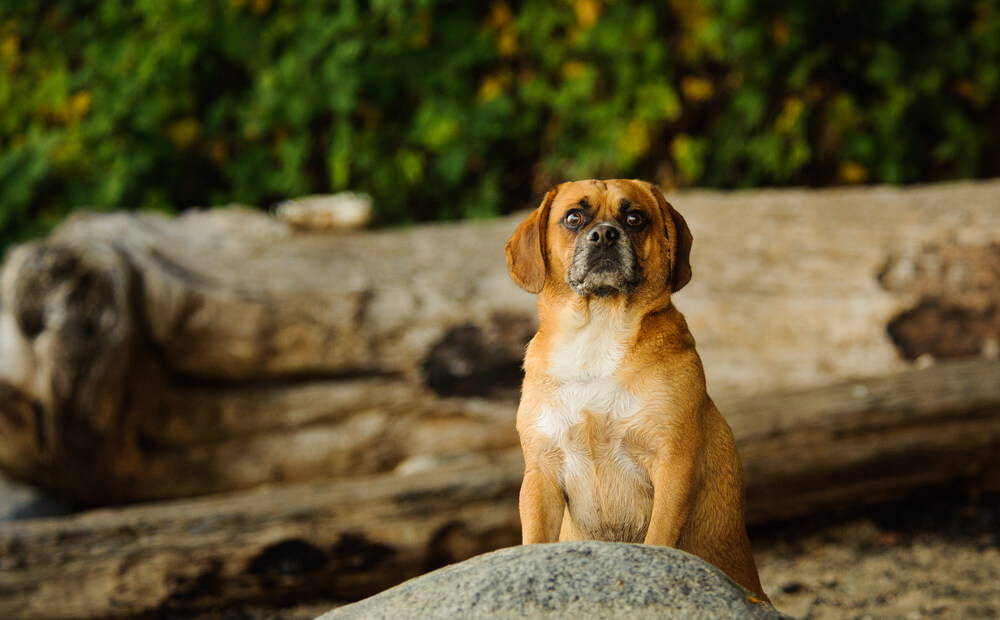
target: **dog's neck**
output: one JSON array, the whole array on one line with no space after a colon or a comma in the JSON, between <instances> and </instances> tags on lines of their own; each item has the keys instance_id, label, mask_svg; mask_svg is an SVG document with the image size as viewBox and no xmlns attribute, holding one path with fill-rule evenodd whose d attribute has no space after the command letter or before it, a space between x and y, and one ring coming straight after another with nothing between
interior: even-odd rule
<instances>
[{"instance_id":1,"label":"dog's neck","mask_svg":"<svg viewBox=\"0 0 1000 620\"><path fill-rule=\"evenodd\" d=\"M629 306L624 299L575 297L571 303L563 303L539 313L543 317L540 332L549 334L551 346L548 368L548 372L553 379L560 383L586 382L611 377L616 373L626 352L632 349L638 337L642 313Z\"/></svg>"},{"instance_id":2,"label":"dog's neck","mask_svg":"<svg viewBox=\"0 0 1000 620\"><path fill-rule=\"evenodd\" d=\"M671 304L669 292L645 304L618 295L605 298L574 296L568 301L566 297L550 297L539 295L540 337L548 342L548 374L559 383L585 382L611 377L617 372L626 354L643 346L662 346L670 340L678 344L690 338L682 316Z\"/></svg>"},{"instance_id":3,"label":"dog's neck","mask_svg":"<svg viewBox=\"0 0 1000 620\"><path fill-rule=\"evenodd\" d=\"M669 290L653 297L627 296L619 294L606 297L559 294L563 291L552 292L547 289L539 293L537 306L541 325L544 330L549 324L553 327L582 329L592 326L595 322L610 327L617 325L631 325L636 328L644 317L656 314L673 308Z\"/></svg>"}]
</instances>

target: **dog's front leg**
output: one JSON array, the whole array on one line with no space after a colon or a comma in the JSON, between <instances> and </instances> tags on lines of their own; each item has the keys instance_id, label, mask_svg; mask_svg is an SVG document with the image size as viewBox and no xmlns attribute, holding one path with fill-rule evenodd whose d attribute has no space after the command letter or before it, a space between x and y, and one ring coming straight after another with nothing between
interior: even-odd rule
<instances>
[{"instance_id":1,"label":"dog's front leg","mask_svg":"<svg viewBox=\"0 0 1000 620\"><path fill-rule=\"evenodd\" d=\"M554 474L528 461L519 497L519 509L522 528L522 544L554 542L558 540L565 504L565 499Z\"/></svg>"},{"instance_id":2,"label":"dog's front leg","mask_svg":"<svg viewBox=\"0 0 1000 620\"><path fill-rule=\"evenodd\" d=\"M677 546L683 527L689 516L692 498L694 461L679 454L672 458L662 459L657 463L657 468L652 476L654 489L653 507L649 527L643 543L647 544L673 547Z\"/></svg>"}]
</instances>

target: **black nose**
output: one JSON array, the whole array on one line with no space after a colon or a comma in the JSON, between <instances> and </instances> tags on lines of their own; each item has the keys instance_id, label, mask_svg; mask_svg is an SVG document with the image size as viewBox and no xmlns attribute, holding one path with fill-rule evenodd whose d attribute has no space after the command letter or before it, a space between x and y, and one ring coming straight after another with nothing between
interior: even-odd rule
<instances>
[{"instance_id":1,"label":"black nose","mask_svg":"<svg viewBox=\"0 0 1000 620\"><path fill-rule=\"evenodd\" d=\"M603 249L608 248L620 238L620 231L614 226L606 224L601 224L594 227L587 235L587 240Z\"/></svg>"}]
</instances>

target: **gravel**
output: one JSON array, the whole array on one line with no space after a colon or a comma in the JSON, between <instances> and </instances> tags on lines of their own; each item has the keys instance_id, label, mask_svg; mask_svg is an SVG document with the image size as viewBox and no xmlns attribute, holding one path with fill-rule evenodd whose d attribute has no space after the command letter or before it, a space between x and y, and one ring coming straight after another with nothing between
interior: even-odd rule
<instances>
[{"instance_id":1,"label":"gravel","mask_svg":"<svg viewBox=\"0 0 1000 620\"><path fill-rule=\"evenodd\" d=\"M750 532L763 584L778 610L804 619L883 618L1000 618L1000 495L977 500L949 498L928 501L914 500L893 506L845 515L819 517L755 530Z\"/></svg>"}]
</instances>

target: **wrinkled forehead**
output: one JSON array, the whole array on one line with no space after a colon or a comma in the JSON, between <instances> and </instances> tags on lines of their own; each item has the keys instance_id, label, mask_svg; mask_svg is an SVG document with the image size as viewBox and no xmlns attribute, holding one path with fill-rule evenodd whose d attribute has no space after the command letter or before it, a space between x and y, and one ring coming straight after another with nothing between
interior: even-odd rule
<instances>
[{"instance_id":1,"label":"wrinkled forehead","mask_svg":"<svg viewBox=\"0 0 1000 620\"><path fill-rule=\"evenodd\" d=\"M634 181L617 179L608 181L596 180L577 181L560 186L552 207L551 219L558 219L571 209L582 208L599 217L614 217L624 210L640 209L654 218L659 206L649 191Z\"/></svg>"}]
</instances>

